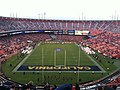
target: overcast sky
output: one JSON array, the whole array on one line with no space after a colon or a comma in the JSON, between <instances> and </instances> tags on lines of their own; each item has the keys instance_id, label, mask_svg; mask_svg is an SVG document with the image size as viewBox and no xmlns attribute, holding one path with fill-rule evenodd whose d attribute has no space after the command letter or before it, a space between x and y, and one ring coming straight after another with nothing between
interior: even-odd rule
<instances>
[{"instance_id":1,"label":"overcast sky","mask_svg":"<svg viewBox=\"0 0 120 90\"><path fill-rule=\"evenodd\" d=\"M99 20L104 19L102 20L115 19L120 19L120 0L0 0L0 16L6 16L17 17L15 16L22 18L34 18L38 19L39 18L52 19L73 19L80 20L84 19L91 20Z\"/></svg>"}]
</instances>

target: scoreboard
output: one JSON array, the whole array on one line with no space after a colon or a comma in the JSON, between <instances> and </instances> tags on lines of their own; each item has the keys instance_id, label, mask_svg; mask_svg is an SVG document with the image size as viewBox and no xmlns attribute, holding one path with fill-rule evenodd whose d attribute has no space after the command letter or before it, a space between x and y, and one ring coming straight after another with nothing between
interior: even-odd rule
<instances>
[{"instance_id":1,"label":"scoreboard","mask_svg":"<svg viewBox=\"0 0 120 90\"><path fill-rule=\"evenodd\" d=\"M75 30L75 35L89 35L90 32L88 31L84 31L86 30L82 31L84 30Z\"/></svg>"},{"instance_id":2,"label":"scoreboard","mask_svg":"<svg viewBox=\"0 0 120 90\"><path fill-rule=\"evenodd\" d=\"M75 35L82 35L82 32L77 30L75 30Z\"/></svg>"}]
</instances>

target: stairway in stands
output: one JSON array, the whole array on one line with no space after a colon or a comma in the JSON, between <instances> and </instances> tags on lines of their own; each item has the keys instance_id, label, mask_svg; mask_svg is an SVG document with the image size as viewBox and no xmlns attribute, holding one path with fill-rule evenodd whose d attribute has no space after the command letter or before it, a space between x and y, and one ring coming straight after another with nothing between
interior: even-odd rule
<instances>
[{"instance_id":1,"label":"stairway in stands","mask_svg":"<svg viewBox=\"0 0 120 90\"><path fill-rule=\"evenodd\" d=\"M55 40L56 42L57 38L54 34L50 34L50 37L54 40Z\"/></svg>"}]
</instances>

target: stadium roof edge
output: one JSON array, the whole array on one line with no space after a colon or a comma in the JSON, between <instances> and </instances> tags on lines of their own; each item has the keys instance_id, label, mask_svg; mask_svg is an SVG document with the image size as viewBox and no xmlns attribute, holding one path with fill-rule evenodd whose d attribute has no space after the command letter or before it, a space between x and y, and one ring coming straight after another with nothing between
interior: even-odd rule
<instances>
[{"instance_id":1,"label":"stadium roof edge","mask_svg":"<svg viewBox=\"0 0 120 90\"><path fill-rule=\"evenodd\" d=\"M88 20L90 19L86 20L76 20L78 19L74 20L69 19L71 20L65 19L67 20L63 19L64 20L60 19L41 19L29 18L24 18L12 17L8 17L0 16L0 19L8 19L21 20L35 20L40 21L38 20L45 21L120 21L120 20Z\"/></svg>"}]
</instances>

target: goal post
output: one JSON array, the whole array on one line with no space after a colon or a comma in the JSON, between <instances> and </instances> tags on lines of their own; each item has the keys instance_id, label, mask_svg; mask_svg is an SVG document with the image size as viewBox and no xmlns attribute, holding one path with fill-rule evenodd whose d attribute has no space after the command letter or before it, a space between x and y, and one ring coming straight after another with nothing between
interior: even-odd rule
<instances>
[{"instance_id":1,"label":"goal post","mask_svg":"<svg viewBox=\"0 0 120 90\"><path fill-rule=\"evenodd\" d=\"M61 60L63 60L63 63L61 65L57 64L57 52L58 51L54 50L54 56L53 54L54 60L54 66L66 66L67 60L67 54L66 50L63 51L64 55L61 57L65 57Z\"/></svg>"},{"instance_id":2,"label":"goal post","mask_svg":"<svg viewBox=\"0 0 120 90\"><path fill-rule=\"evenodd\" d=\"M54 66L56 66L56 50L54 50Z\"/></svg>"},{"instance_id":3,"label":"goal post","mask_svg":"<svg viewBox=\"0 0 120 90\"><path fill-rule=\"evenodd\" d=\"M78 60L78 68L80 65L80 57L81 59L80 54L80 48L79 46L79 50L78 55L79 53ZM77 82L79 82L80 74L79 76L80 72L79 74L79 68L78 71Z\"/></svg>"},{"instance_id":4,"label":"goal post","mask_svg":"<svg viewBox=\"0 0 120 90\"><path fill-rule=\"evenodd\" d=\"M43 50L44 50L42 46L42 65L43 67L44 65L44 51ZM44 83L44 70L42 70L42 80Z\"/></svg>"},{"instance_id":5,"label":"goal post","mask_svg":"<svg viewBox=\"0 0 120 90\"><path fill-rule=\"evenodd\" d=\"M44 59L43 61L44 57L43 48L42 46L42 66L44 66Z\"/></svg>"},{"instance_id":6,"label":"goal post","mask_svg":"<svg viewBox=\"0 0 120 90\"><path fill-rule=\"evenodd\" d=\"M66 49L65 51L65 55L64 66L66 66Z\"/></svg>"}]
</instances>

